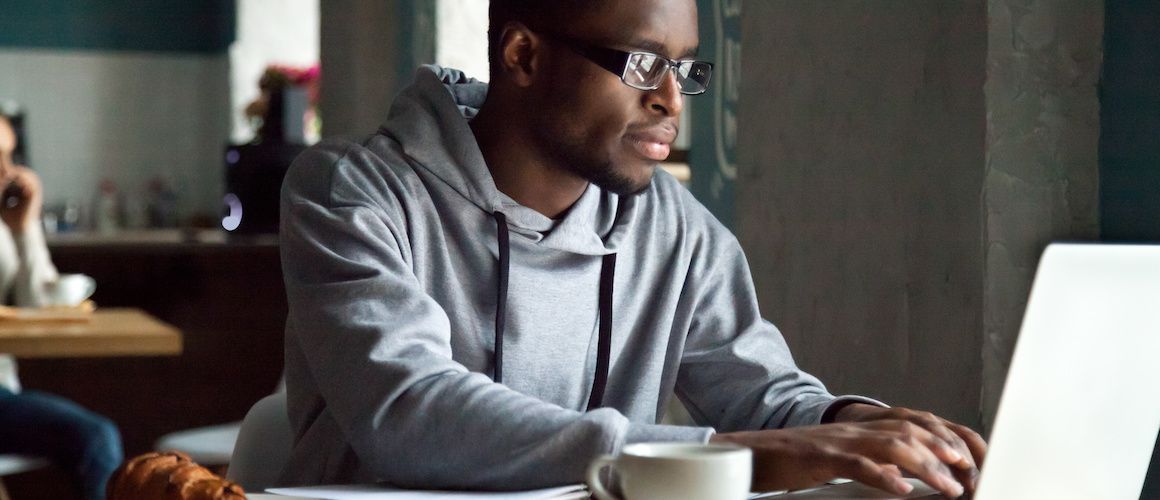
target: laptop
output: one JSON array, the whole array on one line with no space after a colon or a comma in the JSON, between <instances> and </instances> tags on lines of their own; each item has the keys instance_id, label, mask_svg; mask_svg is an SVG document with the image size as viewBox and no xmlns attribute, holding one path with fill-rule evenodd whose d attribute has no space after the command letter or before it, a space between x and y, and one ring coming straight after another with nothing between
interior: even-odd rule
<instances>
[{"instance_id":1,"label":"laptop","mask_svg":"<svg viewBox=\"0 0 1160 500\"><path fill-rule=\"evenodd\" d=\"M1044 252L1036 275L999 406L975 500L1039 499L1138 500L1160 426L1160 245L1051 244ZM824 498L897 498L855 482L769 497L779 499ZM916 490L905 498L942 498L915 480Z\"/></svg>"}]
</instances>

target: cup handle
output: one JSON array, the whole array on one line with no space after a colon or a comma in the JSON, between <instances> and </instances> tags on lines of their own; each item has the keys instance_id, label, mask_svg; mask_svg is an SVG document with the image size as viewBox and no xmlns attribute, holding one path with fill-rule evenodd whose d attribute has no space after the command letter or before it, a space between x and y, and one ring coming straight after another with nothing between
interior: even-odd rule
<instances>
[{"instance_id":1,"label":"cup handle","mask_svg":"<svg viewBox=\"0 0 1160 500\"><path fill-rule=\"evenodd\" d=\"M600 472L607 467L610 468L614 467L616 459L615 455L603 455L592 462L588 467L586 477L588 486L594 496L600 500L619 500L608 491L603 484L600 478Z\"/></svg>"}]
</instances>

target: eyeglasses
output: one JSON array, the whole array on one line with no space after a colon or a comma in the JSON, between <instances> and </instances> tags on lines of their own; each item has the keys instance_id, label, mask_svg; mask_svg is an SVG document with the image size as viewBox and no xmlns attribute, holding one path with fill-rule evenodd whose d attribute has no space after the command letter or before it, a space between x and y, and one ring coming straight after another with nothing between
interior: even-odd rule
<instances>
[{"instance_id":1,"label":"eyeglasses","mask_svg":"<svg viewBox=\"0 0 1160 500\"><path fill-rule=\"evenodd\" d=\"M555 34L547 34L548 38L561 42L580 55L617 76L627 85L638 90L649 91L658 89L671 69L676 78L680 93L688 95L696 95L706 93L712 75L713 63L694 60L673 60L654 53L643 51L626 52L610 48L596 46L568 37Z\"/></svg>"}]
</instances>

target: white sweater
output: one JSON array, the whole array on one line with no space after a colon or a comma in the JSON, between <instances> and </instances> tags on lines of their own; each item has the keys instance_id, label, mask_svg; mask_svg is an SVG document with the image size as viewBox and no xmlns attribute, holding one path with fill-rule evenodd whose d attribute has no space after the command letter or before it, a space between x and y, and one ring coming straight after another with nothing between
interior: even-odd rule
<instances>
[{"instance_id":1,"label":"white sweater","mask_svg":"<svg viewBox=\"0 0 1160 500\"><path fill-rule=\"evenodd\" d=\"M6 224L0 223L0 300L19 306L39 306L45 304L45 283L55 281L58 277L58 273L50 258L43 230L39 225L34 224L22 234L13 234ZM20 384L17 374L15 358L6 354L0 354L0 387L4 387L14 392L20 392Z\"/></svg>"}]
</instances>

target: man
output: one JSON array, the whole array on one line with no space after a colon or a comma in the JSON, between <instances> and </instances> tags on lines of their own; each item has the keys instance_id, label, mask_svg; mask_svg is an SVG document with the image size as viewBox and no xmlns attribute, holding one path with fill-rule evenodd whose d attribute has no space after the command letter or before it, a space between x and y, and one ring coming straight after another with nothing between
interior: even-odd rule
<instances>
[{"instance_id":1,"label":"man","mask_svg":"<svg viewBox=\"0 0 1160 500\"><path fill-rule=\"evenodd\" d=\"M756 489L799 488L846 476L901 494L910 488L900 477L903 469L953 497L971 488L986 446L974 432L925 413L889 408L860 397L833 398L816 379L796 369L780 334L759 312L748 268L737 241L690 194L654 165L668 155L685 95L703 92L712 68L691 61L699 44L694 0L491 0L491 87L451 70L423 69L396 101L384 129L361 143L329 142L303 155L288 174L283 193L283 255L290 309L286 340L288 403L297 440L282 482L299 484L382 480L410 487L516 489L580 481L589 460L631 442L667 440L736 442L754 448ZM673 390L702 428L656 425Z\"/></svg>"}]
</instances>

